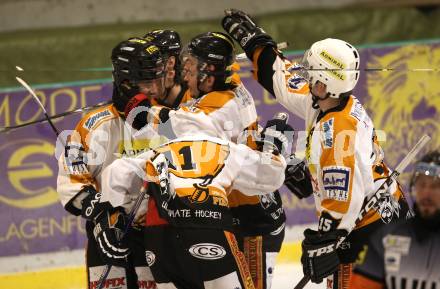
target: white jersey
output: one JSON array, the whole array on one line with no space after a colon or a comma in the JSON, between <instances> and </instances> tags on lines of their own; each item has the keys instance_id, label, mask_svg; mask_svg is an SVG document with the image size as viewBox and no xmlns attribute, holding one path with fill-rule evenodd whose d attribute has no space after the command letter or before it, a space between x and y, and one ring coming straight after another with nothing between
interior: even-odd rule
<instances>
[{"instance_id":1,"label":"white jersey","mask_svg":"<svg viewBox=\"0 0 440 289\"><path fill-rule=\"evenodd\" d=\"M257 115L255 105L251 95L240 81L234 90L216 91L210 92L196 99L189 97L189 89L184 96L184 100L179 109L170 111L168 115L167 119L160 119L159 113L163 107L153 106L152 109L153 113L149 114L149 123L158 125L158 120L169 122L175 137L187 136L200 134L201 132L205 135L232 141L236 143L248 143L247 134L256 131L257 123Z\"/></svg>"},{"instance_id":2,"label":"white jersey","mask_svg":"<svg viewBox=\"0 0 440 289\"><path fill-rule=\"evenodd\" d=\"M313 102L307 81L295 73L298 66L276 55L272 64L273 74L272 79L259 80L267 89L272 91L279 103L298 116L305 120L307 133L306 158L313 178L315 203L319 215L327 211L338 223L337 228L346 230L350 232L355 226L356 220L363 207L365 200L371 197L379 186L375 180L382 179L389 175L389 170L382 162L383 156L382 151L377 141L373 124L362 105L355 97L351 96L337 107L324 113L312 107ZM379 214L371 212L364 216L358 227L368 224L380 218ZM399 199L401 192L395 182L391 190ZM262 50L260 49L254 58L256 64Z\"/></svg>"},{"instance_id":3,"label":"white jersey","mask_svg":"<svg viewBox=\"0 0 440 289\"><path fill-rule=\"evenodd\" d=\"M113 105L109 105L102 108L92 111L82 118L68 139L64 153L58 158L59 171L57 181L57 191L62 204L68 211L78 216L81 211L81 202L86 196L85 192L82 196L78 194L84 186L91 185L99 192L101 190L103 169L110 165L113 161L123 156L127 156L134 155L147 149L151 146L156 146L162 141L158 138L147 138L145 133L137 138L134 137L134 130L125 123Z\"/></svg>"}]
</instances>

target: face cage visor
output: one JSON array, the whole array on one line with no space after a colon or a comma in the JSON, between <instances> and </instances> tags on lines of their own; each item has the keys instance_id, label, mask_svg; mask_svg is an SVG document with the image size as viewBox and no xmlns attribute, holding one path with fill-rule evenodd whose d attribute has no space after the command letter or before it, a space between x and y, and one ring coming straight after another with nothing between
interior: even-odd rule
<instances>
[{"instance_id":1,"label":"face cage visor","mask_svg":"<svg viewBox=\"0 0 440 289\"><path fill-rule=\"evenodd\" d=\"M418 162L415 168L414 174L415 176L416 177L420 175L430 176L440 178L440 165L438 165L434 163Z\"/></svg>"},{"instance_id":2,"label":"face cage visor","mask_svg":"<svg viewBox=\"0 0 440 289\"><path fill-rule=\"evenodd\" d=\"M233 69L233 62L229 65L223 68L221 64L225 65L223 62L215 63L214 61L208 62L200 57L194 53L190 47L186 46L182 51L180 55L181 71L181 79L183 79L187 73L191 73L191 76L194 76L194 73L197 73L198 77L200 83L204 81L207 76L223 77L226 78L232 75ZM198 71L194 72L188 71L185 67L186 62L191 60L192 59L197 60L196 66ZM215 70L209 70L208 68L211 64L215 66Z\"/></svg>"}]
</instances>

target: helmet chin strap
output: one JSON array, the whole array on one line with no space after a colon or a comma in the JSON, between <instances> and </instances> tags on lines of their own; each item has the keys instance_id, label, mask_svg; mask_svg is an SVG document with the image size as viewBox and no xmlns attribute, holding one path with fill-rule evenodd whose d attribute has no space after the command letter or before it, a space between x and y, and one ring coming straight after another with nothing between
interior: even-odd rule
<instances>
[{"instance_id":1,"label":"helmet chin strap","mask_svg":"<svg viewBox=\"0 0 440 289\"><path fill-rule=\"evenodd\" d=\"M330 94L328 93L327 92L326 96L322 97L322 98L312 92L312 90L310 90L310 92L312 96L312 106L314 109L318 109L319 108L318 101L321 101L326 99L330 97Z\"/></svg>"}]
</instances>

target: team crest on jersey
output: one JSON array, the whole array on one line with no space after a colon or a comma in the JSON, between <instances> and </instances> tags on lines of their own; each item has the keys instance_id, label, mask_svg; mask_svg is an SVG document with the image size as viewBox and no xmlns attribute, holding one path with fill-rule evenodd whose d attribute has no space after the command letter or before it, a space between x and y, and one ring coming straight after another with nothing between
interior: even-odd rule
<instances>
[{"instance_id":1,"label":"team crest on jersey","mask_svg":"<svg viewBox=\"0 0 440 289\"><path fill-rule=\"evenodd\" d=\"M350 177L350 168L346 167L336 166L331 166L329 167L324 167L323 172L323 177L322 175L324 190L325 190L325 194L324 198L331 199L338 201L344 201L344 202L348 201L348 192Z\"/></svg>"},{"instance_id":2,"label":"team crest on jersey","mask_svg":"<svg viewBox=\"0 0 440 289\"><path fill-rule=\"evenodd\" d=\"M400 205L396 199L388 192L388 193L381 197L377 207L376 209L380 215L382 221L387 224L391 222L393 220L393 216L396 215L397 218L399 218L400 212Z\"/></svg>"},{"instance_id":3,"label":"team crest on jersey","mask_svg":"<svg viewBox=\"0 0 440 289\"><path fill-rule=\"evenodd\" d=\"M324 148L331 148L333 145L333 140L334 128L333 130L334 122L334 118L332 118L322 123L322 127L323 139Z\"/></svg>"}]
</instances>

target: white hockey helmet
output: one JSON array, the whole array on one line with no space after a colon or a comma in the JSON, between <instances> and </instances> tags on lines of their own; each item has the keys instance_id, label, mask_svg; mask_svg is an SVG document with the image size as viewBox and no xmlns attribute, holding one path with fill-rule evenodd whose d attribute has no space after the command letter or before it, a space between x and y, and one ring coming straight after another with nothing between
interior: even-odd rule
<instances>
[{"instance_id":1,"label":"white hockey helmet","mask_svg":"<svg viewBox=\"0 0 440 289\"><path fill-rule=\"evenodd\" d=\"M360 75L359 71L360 59L359 54L355 47L344 41L337 39L328 38L314 43L309 50L306 51L304 55L303 62L304 68L308 70L306 74L310 84L312 85L318 81L324 83L327 87L327 91L332 98L339 98L340 94L352 91L357 83Z\"/></svg>"}]
</instances>

